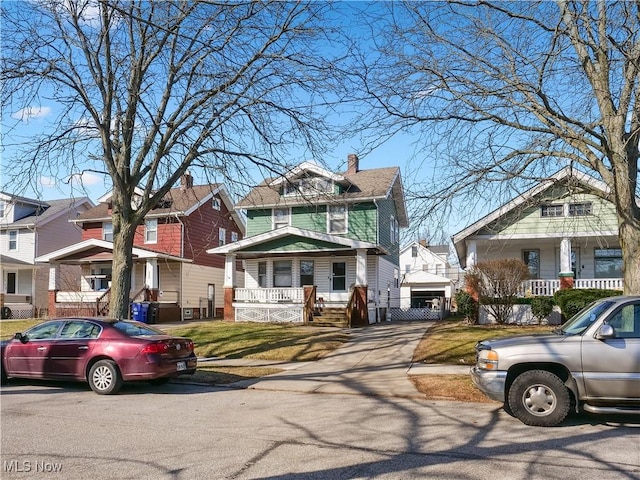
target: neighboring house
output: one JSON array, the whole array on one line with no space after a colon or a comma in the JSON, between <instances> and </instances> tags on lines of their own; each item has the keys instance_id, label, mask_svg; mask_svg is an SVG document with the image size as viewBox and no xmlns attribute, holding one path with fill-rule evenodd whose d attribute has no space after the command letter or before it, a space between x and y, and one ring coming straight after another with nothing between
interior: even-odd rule
<instances>
[{"instance_id":1,"label":"neighboring house","mask_svg":"<svg viewBox=\"0 0 640 480\"><path fill-rule=\"evenodd\" d=\"M224 257L206 254L207 249L241 239L245 231L244 219L233 210L233 204L224 186L220 184L194 186L192 177L187 174L182 178L180 187L171 189L158 205L146 215L144 224L137 227L134 240L130 301L143 304L150 321L162 322L196 318L211 318L223 312L222 290L225 262ZM100 198L97 206L79 216L75 222L82 228L82 241L72 246L54 251L37 259L51 264L51 273L49 282L50 310L62 314L106 315L108 311L113 252L112 207L110 193ZM57 269L66 264L78 264L82 270L80 289L74 291L64 290L57 282Z\"/></svg>"},{"instance_id":2,"label":"neighboring house","mask_svg":"<svg viewBox=\"0 0 640 480\"><path fill-rule=\"evenodd\" d=\"M210 250L214 254L225 254L229 267L237 260L245 261L244 288L239 288L233 269L227 268L225 282L225 319L231 321L272 321L323 324L365 325L385 318L390 308L399 308L399 229L408 223L399 167L360 170L358 156L349 154L347 171L342 174L330 172L313 162L304 162L282 177L265 180L236 205L236 209L246 210L247 236L244 240Z\"/></svg>"},{"instance_id":3,"label":"neighboring house","mask_svg":"<svg viewBox=\"0 0 640 480\"><path fill-rule=\"evenodd\" d=\"M47 289L49 269L34 262L36 257L81 240L81 231L79 227L70 222L94 205L87 197L41 201L17 196L0 191L0 307L2 307L2 318L31 318L45 313L48 305ZM78 285L78 276L77 267L70 267L60 271L60 281L72 285Z\"/></svg>"},{"instance_id":4,"label":"neighboring house","mask_svg":"<svg viewBox=\"0 0 640 480\"><path fill-rule=\"evenodd\" d=\"M590 288L623 289L623 259L618 237L618 226L614 205L598 196L588 192L587 187L607 193L608 189L605 184L588 175L566 167L554 175L453 236L453 241L461 266L467 269L484 260L502 258L519 258L529 267L530 279L523 287L522 295L551 295L560 288Z\"/></svg>"},{"instance_id":5,"label":"neighboring house","mask_svg":"<svg viewBox=\"0 0 640 480\"><path fill-rule=\"evenodd\" d=\"M400 250L401 283L400 304L400 310L392 312L393 319L414 319L441 318L450 308L451 297L455 292L459 278L459 270L451 266L448 261L449 251L449 245L428 245L424 239L410 243Z\"/></svg>"}]
</instances>

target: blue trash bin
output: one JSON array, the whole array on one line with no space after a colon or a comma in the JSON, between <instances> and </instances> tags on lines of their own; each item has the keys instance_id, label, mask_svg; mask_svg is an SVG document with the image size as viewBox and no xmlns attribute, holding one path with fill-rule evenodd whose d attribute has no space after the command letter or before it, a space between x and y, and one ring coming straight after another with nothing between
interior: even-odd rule
<instances>
[{"instance_id":1,"label":"blue trash bin","mask_svg":"<svg viewBox=\"0 0 640 480\"><path fill-rule=\"evenodd\" d=\"M137 321L141 321L141 311L142 311L140 303L132 303L131 307L132 313L132 320Z\"/></svg>"}]
</instances>

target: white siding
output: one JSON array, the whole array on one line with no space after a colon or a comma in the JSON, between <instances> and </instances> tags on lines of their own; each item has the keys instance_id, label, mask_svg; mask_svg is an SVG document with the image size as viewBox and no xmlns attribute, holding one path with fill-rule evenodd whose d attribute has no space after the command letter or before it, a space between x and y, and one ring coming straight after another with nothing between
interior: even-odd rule
<instances>
[{"instance_id":1,"label":"white siding","mask_svg":"<svg viewBox=\"0 0 640 480\"><path fill-rule=\"evenodd\" d=\"M181 307L186 308L198 309L207 307L208 284L215 284L215 308L220 309L224 308L224 269L192 264L183 264L182 269L183 283ZM237 278L237 286L242 289L244 281L240 274Z\"/></svg>"},{"instance_id":2,"label":"white siding","mask_svg":"<svg viewBox=\"0 0 640 480\"><path fill-rule=\"evenodd\" d=\"M35 254L35 235L33 231L26 229L17 229L18 233L17 238L17 250L9 250L9 232L11 229L8 231L3 231L0 237L0 253L21 261L32 264L34 263Z\"/></svg>"},{"instance_id":3,"label":"white siding","mask_svg":"<svg viewBox=\"0 0 640 480\"><path fill-rule=\"evenodd\" d=\"M379 258L379 276L380 288L384 293L381 302L381 306L385 306L387 301L387 294L390 298L390 308L400 308L400 288L396 286L395 272L400 275L398 267L383 257Z\"/></svg>"}]
</instances>

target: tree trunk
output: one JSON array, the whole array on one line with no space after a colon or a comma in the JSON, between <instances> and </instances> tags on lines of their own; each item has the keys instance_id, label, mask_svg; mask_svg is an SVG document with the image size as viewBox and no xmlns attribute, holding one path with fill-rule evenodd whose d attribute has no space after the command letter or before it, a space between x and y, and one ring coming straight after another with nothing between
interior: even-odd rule
<instances>
[{"instance_id":1,"label":"tree trunk","mask_svg":"<svg viewBox=\"0 0 640 480\"><path fill-rule=\"evenodd\" d=\"M110 296L109 316L113 318L129 318L131 279L133 268L133 264L132 251L134 239L135 227L134 223L124 218L122 214L115 213L112 218L113 226L113 247L112 280Z\"/></svg>"},{"instance_id":2,"label":"tree trunk","mask_svg":"<svg viewBox=\"0 0 640 480\"><path fill-rule=\"evenodd\" d=\"M621 221L619 227L619 237L624 261L623 265L624 283L624 293L628 295L640 295L640 220L636 219L630 219L630 221Z\"/></svg>"}]
</instances>

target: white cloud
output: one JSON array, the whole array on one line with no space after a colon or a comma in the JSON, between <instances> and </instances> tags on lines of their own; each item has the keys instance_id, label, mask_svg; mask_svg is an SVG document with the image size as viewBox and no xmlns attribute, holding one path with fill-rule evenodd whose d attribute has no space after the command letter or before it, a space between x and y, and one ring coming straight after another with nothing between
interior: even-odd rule
<instances>
[{"instance_id":1,"label":"white cloud","mask_svg":"<svg viewBox=\"0 0 640 480\"><path fill-rule=\"evenodd\" d=\"M102 177L90 172L84 172L80 174L75 174L70 177L71 183L75 186L81 186L85 188L89 186L98 184L103 181Z\"/></svg>"},{"instance_id":2,"label":"white cloud","mask_svg":"<svg viewBox=\"0 0 640 480\"><path fill-rule=\"evenodd\" d=\"M40 107L28 106L12 114L11 117L15 119L23 122L27 122L32 119L39 119L44 118L51 114L51 107Z\"/></svg>"},{"instance_id":3,"label":"white cloud","mask_svg":"<svg viewBox=\"0 0 640 480\"><path fill-rule=\"evenodd\" d=\"M56 182L54 178L51 177L41 176L39 182L44 188L52 188L56 186Z\"/></svg>"}]
</instances>

